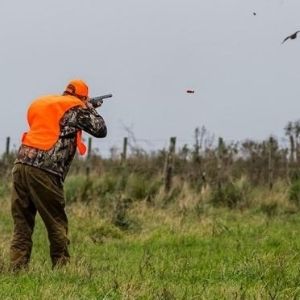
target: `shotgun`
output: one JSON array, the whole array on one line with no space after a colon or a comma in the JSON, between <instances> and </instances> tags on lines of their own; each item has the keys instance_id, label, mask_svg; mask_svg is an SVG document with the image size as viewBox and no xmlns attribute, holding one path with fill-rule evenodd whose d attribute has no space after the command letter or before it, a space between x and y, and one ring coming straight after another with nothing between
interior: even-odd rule
<instances>
[{"instance_id":1,"label":"shotgun","mask_svg":"<svg viewBox=\"0 0 300 300\"><path fill-rule=\"evenodd\" d=\"M100 106L101 106L102 103L104 99L111 98L112 96L112 94L108 94L104 95L95 97L89 99L89 102L92 104L94 108L96 108Z\"/></svg>"}]
</instances>

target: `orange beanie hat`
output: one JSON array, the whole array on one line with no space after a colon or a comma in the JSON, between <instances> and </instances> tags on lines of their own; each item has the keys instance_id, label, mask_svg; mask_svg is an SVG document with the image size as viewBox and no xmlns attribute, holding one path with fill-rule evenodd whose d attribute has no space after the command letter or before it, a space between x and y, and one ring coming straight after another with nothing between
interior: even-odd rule
<instances>
[{"instance_id":1,"label":"orange beanie hat","mask_svg":"<svg viewBox=\"0 0 300 300\"><path fill-rule=\"evenodd\" d=\"M71 94L77 95L79 96L88 97L88 87L86 83L83 80L77 79L73 80L71 80L68 84L65 91Z\"/></svg>"}]
</instances>

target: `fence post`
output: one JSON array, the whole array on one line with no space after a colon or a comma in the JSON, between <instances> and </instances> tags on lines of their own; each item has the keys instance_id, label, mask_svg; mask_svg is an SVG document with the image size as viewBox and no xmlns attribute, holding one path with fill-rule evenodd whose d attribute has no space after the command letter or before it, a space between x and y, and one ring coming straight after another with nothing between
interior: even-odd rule
<instances>
[{"instance_id":1,"label":"fence post","mask_svg":"<svg viewBox=\"0 0 300 300\"><path fill-rule=\"evenodd\" d=\"M121 162L124 163L126 161L127 157L127 153L128 139L127 137L124 137L123 142L123 151L121 155Z\"/></svg>"},{"instance_id":2,"label":"fence post","mask_svg":"<svg viewBox=\"0 0 300 300\"><path fill-rule=\"evenodd\" d=\"M217 184L219 191L222 187L222 177L223 179L222 172L223 162L224 146L224 142L222 137L219 137L218 143L217 158Z\"/></svg>"},{"instance_id":3,"label":"fence post","mask_svg":"<svg viewBox=\"0 0 300 300\"><path fill-rule=\"evenodd\" d=\"M87 158L90 159L92 150L92 139L90 136L88 139L88 149Z\"/></svg>"},{"instance_id":4,"label":"fence post","mask_svg":"<svg viewBox=\"0 0 300 300\"><path fill-rule=\"evenodd\" d=\"M10 151L10 137L7 137L6 140L6 155L9 155Z\"/></svg>"},{"instance_id":5,"label":"fence post","mask_svg":"<svg viewBox=\"0 0 300 300\"><path fill-rule=\"evenodd\" d=\"M174 158L176 141L176 137L171 137L170 140L170 144L166 159L165 166L164 176L165 192L169 192L171 188L172 184L172 179L174 164Z\"/></svg>"},{"instance_id":6,"label":"fence post","mask_svg":"<svg viewBox=\"0 0 300 300\"><path fill-rule=\"evenodd\" d=\"M290 140L290 163L293 164L294 162L295 145L295 144L293 135L291 135L289 136Z\"/></svg>"},{"instance_id":7,"label":"fence post","mask_svg":"<svg viewBox=\"0 0 300 300\"><path fill-rule=\"evenodd\" d=\"M90 163L92 148L92 139L90 136L88 139L88 146L86 166L86 176L89 177L90 173L90 169L91 161Z\"/></svg>"},{"instance_id":8,"label":"fence post","mask_svg":"<svg viewBox=\"0 0 300 300\"><path fill-rule=\"evenodd\" d=\"M272 190L273 186L273 150L274 142L273 137L270 137L269 141L268 150L268 173L269 189Z\"/></svg>"}]
</instances>

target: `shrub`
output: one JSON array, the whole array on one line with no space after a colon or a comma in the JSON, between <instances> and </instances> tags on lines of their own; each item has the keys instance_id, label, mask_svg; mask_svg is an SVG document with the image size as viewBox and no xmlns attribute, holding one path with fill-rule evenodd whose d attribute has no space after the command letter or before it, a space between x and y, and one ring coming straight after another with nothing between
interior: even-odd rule
<instances>
[{"instance_id":1,"label":"shrub","mask_svg":"<svg viewBox=\"0 0 300 300\"><path fill-rule=\"evenodd\" d=\"M231 208L235 208L246 201L246 194L244 190L244 186L230 182L228 182L219 187L214 188L211 193L210 202L215 206L225 206Z\"/></svg>"},{"instance_id":2,"label":"shrub","mask_svg":"<svg viewBox=\"0 0 300 300\"><path fill-rule=\"evenodd\" d=\"M102 196L108 193L110 194L116 191L117 186L116 181L117 183L116 177L111 175L112 174L105 174L98 179L94 180L94 189L97 196Z\"/></svg>"},{"instance_id":3,"label":"shrub","mask_svg":"<svg viewBox=\"0 0 300 300\"><path fill-rule=\"evenodd\" d=\"M91 188L91 183L87 181L87 180L86 176L80 175L76 175L78 176L73 176L67 177L66 181L65 182L64 189L66 201L67 203L71 203L77 201L81 201L91 196L89 188Z\"/></svg>"},{"instance_id":4,"label":"shrub","mask_svg":"<svg viewBox=\"0 0 300 300\"><path fill-rule=\"evenodd\" d=\"M273 217L278 214L278 208L279 210L278 203L276 202L271 202L269 203L262 203L260 209L261 207L261 211L267 215L269 217Z\"/></svg>"},{"instance_id":5,"label":"shrub","mask_svg":"<svg viewBox=\"0 0 300 300\"><path fill-rule=\"evenodd\" d=\"M298 206L300 206L300 181L298 180L294 182L293 182L290 187L289 190L289 200L294 203Z\"/></svg>"},{"instance_id":6,"label":"shrub","mask_svg":"<svg viewBox=\"0 0 300 300\"><path fill-rule=\"evenodd\" d=\"M116 202L116 205L114 209L112 219L112 223L117 227L122 230L128 230L138 232L141 228L141 226L139 220L135 217L129 216L128 211L132 204L132 200L129 198L124 198L120 197Z\"/></svg>"},{"instance_id":7,"label":"shrub","mask_svg":"<svg viewBox=\"0 0 300 300\"><path fill-rule=\"evenodd\" d=\"M151 180L146 179L144 176L136 174L131 174L128 179L126 190L127 194L128 197L137 200L145 199L149 193L151 184Z\"/></svg>"}]
</instances>

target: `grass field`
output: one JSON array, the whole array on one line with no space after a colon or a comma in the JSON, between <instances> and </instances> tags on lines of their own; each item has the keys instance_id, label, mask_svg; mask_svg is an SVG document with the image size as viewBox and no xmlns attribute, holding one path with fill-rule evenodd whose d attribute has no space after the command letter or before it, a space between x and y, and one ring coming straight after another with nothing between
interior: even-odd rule
<instances>
[{"instance_id":1,"label":"grass field","mask_svg":"<svg viewBox=\"0 0 300 300\"><path fill-rule=\"evenodd\" d=\"M9 242L11 237L12 225L9 212L9 201L7 196L1 200L0 223L1 259L0 264L0 299L300 299L300 215L292 211L288 213L281 213L271 216L253 208L243 211L209 207L199 213L186 212L180 214L175 210L148 206L144 200L133 204L128 213L131 224L126 230L119 229L107 218L103 218L99 204L92 202L87 205L80 203L74 203L67 207L69 218L72 262L64 269L52 271L49 257L47 236L41 221L38 217L34 238L34 247L29 271L16 274L9 273L8 265Z\"/></svg>"}]
</instances>

